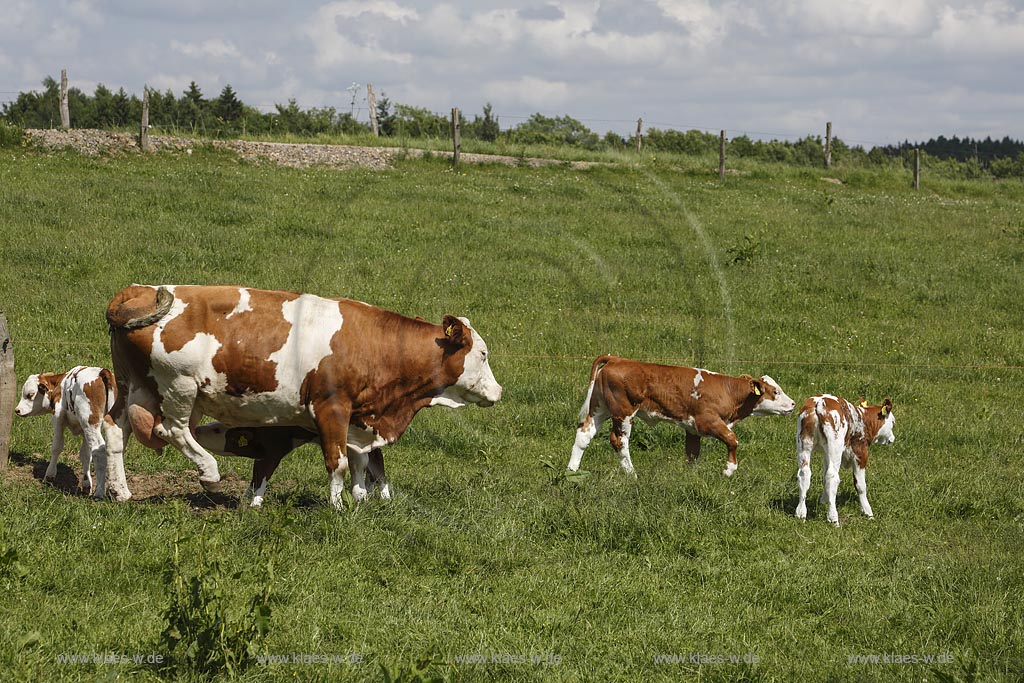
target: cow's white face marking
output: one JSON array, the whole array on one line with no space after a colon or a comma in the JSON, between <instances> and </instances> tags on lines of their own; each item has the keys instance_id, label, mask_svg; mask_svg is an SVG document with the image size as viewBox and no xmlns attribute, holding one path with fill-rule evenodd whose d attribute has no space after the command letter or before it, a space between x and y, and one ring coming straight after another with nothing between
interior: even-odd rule
<instances>
[{"instance_id":1,"label":"cow's white face marking","mask_svg":"<svg viewBox=\"0 0 1024 683\"><path fill-rule=\"evenodd\" d=\"M476 404L482 407L489 407L501 399L502 387L497 382L489 366L487 345L477 332L471 327L468 319L460 316L459 320L470 330L472 337L472 346L465 358L463 372L452 386L448 387L442 394L432 399L431 405L442 405L448 407L460 407L470 403Z\"/></svg>"},{"instance_id":2,"label":"cow's white face marking","mask_svg":"<svg viewBox=\"0 0 1024 683\"><path fill-rule=\"evenodd\" d=\"M883 445L892 444L896 438L894 433L895 419L894 414L890 412L888 416L887 416L873 442L873 443Z\"/></svg>"},{"instance_id":3,"label":"cow's white face marking","mask_svg":"<svg viewBox=\"0 0 1024 683\"><path fill-rule=\"evenodd\" d=\"M244 288L240 288L239 291L240 296L239 301L233 310L224 317L228 320L235 315L238 314L253 310L250 305L250 293L248 289Z\"/></svg>"},{"instance_id":4,"label":"cow's white face marking","mask_svg":"<svg viewBox=\"0 0 1024 683\"><path fill-rule=\"evenodd\" d=\"M765 375L760 378L762 383L769 385L775 389L775 396L771 400L766 397L762 398L752 412L753 415L763 416L764 415L789 415L795 408L796 404L770 376Z\"/></svg>"},{"instance_id":5,"label":"cow's white face marking","mask_svg":"<svg viewBox=\"0 0 1024 683\"><path fill-rule=\"evenodd\" d=\"M52 412L53 408L52 404L46 392L41 390L39 384L39 374L33 374L24 382L21 398L15 409L15 414L21 417L35 416Z\"/></svg>"}]
</instances>

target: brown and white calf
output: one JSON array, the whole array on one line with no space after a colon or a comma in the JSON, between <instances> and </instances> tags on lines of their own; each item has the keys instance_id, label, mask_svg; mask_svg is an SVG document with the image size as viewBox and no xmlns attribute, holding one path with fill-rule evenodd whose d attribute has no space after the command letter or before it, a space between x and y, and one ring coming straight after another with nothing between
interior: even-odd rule
<instances>
[{"instance_id":1,"label":"brown and white calf","mask_svg":"<svg viewBox=\"0 0 1024 683\"><path fill-rule=\"evenodd\" d=\"M79 457L82 468L80 488L98 498L104 497L107 483L108 450L120 452L123 448L122 433L111 416L117 398L115 378L109 369L83 366L77 366L62 374L45 373L31 375L24 384L21 399L14 410L17 416L25 417L51 413L53 429L51 459L44 475L46 481L52 480L56 477L58 459L64 445L64 429L83 437ZM121 486L124 472L112 472L111 481L112 493L121 500L131 496L126 486ZM89 468L94 460L96 471L95 483Z\"/></svg>"},{"instance_id":2,"label":"brown and white calf","mask_svg":"<svg viewBox=\"0 0 1024 683\"><path fill-rule=\"evenodd\" d=\"M687 432L686 452L691 463L700 455L700 437L712 437L724 443L728 450L728 460L723 474L730 477L737 468L736 449L739 442L731 427L750 415L788 415L796 404L770 376L755 379L747 375L734 377L696 368L660 365L605 355L594 360L586 398L581 409L576 437L568 467L571 472L578 469L584 452L604 422L610 418L612 422L610 440L620 459L620 465L626 472L635 474L629 451L629 439L635 416L650 424L665 421L679 425Z\"/></svg>"},{"instance_id":3,"label":"brown and white calf","mask_svg":"<svg viewBox=\"0 0 1024 683\"><path fill-rule=\"evenodd\" d=\"M116 293L107 310L115 372L125 397L127 422L143 444L155 449L169 442L198 465L201 485L210 490L220 489L218 464L202 441L227 454L241 450L254 459L253 504L259 504L276 463L292 448L295 435L307 440L310 434L319 441L329 474L331 502L340 506L346 473L351 469L352 497L359 501L367 496L366 468L378 482L375 451L398 440L418 411L429 406L493 405L503 393L489 367L487 345L466 319L446 315L440 325L399 315L361 302L298 293L223 286L132 286ZM223 436L197 425L203 415L214 418L226 428ZM227 430L245 428L257 439L253 449L244 433L232 444ZM273 426L287 428L279 432L265 431ZM380 495L389 494L384 482Z\"/></svg>"},{"instance_id":4,"label":"brown and white calf","mask_svg":"<svg viewBox=\"0 0 1024 683\"><path fill-rule=\"evenodd\" d=\"M839 527L839 520L836 504L836 495L840 479L839 472L842 464L853 469L855 487L858 493L861 510L870 519L874 516L866 494L866 471L870 444L892 444L895 440L894 429L895 421L891 400L886 398L881 405L871 406L862 401L857 404L833 395L818 395L808 399L801 408L796 438L797 444L799 498L795 517L806 519L806 496L811 480L810 458L815 450L823 453L824 484L819 503L828 502L828 520Z\"/></svg>"}]
</instances>

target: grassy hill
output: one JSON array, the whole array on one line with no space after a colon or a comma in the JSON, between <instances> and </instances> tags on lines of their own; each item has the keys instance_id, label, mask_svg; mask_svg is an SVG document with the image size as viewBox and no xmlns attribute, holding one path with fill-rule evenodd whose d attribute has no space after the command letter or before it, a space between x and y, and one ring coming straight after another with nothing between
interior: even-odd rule
<instances>
[{"instance_id":1,"label":"grassy hill","mask_svg":"<svg viewBox=\"0 0 1024 683\"><path fill-rule=\"evenodd\" d=\"M386 456L396 500L339 512L330 507L322 456L308 445L289 457L275 476L263 511L237 509L250 461L220 458L232 495L203 497L190 462L170 448L161 457L132 443L125 459L138 498L126 504L97 503L69 492L78 460L65 458L57 487L38 482L50 443L48 419L17 419L11 470L0 485L0 669L21 680L160 679L147 663L67 663L66 655L168 655L160 639L177 559L180 577L203 572L240 617L266 584L271 586L269 632L259 652L288 660L252 665L238 680L681 680L1018 680L1024 676L1024 475L1020 387L1024 378L1024 184L934 181L915 194L904 173L832 170L845 184L823 182L819 171L747 164L721 183L708 164L661 158L586 170L468 166L454 172L438 159L410 160L387 172L279 169L200 149L193 154L97 158L0 149L0 302L14 334L20 382L31 372L110 362L103 311L113 293L130 282L238 284L350 297L438 322L445 313L468 316L487 342L505 398L491 409L425 410ZM825 522L817 460L805 524L795 520L795 417L752 418L738 425L740 470L723 479L724 446L707 441L699 464L687 467L681 431L637 425L632 444L638 480L622 476L604 434L587 450L580 479L563 477L592 358L606 352L739 374L771 374L797 402L819 391L895 401L897 443L872 449L867 484L876 519L861 517L849 472L840 486L840 530Z\"/></svg>"}]
</instances>

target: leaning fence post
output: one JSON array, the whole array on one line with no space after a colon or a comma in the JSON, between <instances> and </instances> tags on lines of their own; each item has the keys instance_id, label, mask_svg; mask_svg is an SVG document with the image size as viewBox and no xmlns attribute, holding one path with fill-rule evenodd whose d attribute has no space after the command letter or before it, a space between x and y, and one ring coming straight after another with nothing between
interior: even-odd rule
<instances>
[{"instance_id":1,"label":"leaning fence post","mask_svg":"<svg viewBox=\"0 0 1024 683\"><path fill-rule=\"evenodd\" d=\"M913 185L913 190L919 190L920 182L920 148L914 148L914 162Z\"/></svg>"},{"instance_id":2,"label":"leaning fence post","mask_svg":"<svg viewBox=\"0 0 1024 683\"><path fill-rule=\"evenodd\" d=\"M144 88L144 94L142 104L142 115L140 129L139 143L140 149L144 152L148 152L152 150L152 145L150 141L148 132L149 124L149 114L150 94L148 88Z\"/></svg>"},{"instance_id":3,"label":"leaning fence post","mask_svg":"<svg viewBox=\"0 0 1024 683\"><path fill-rule=\"evenodd\" d=\"M459 163L459 159L461 146L460 113L459 108L453 108L451 113L452 119L453 154L453 166L457 167Z\"/></svg>"},{"instance_id":4,"label":"leaning fence post","mask_svg":"<svg viewBox=\"0 0 1024 683\"><path fill-rule=\"evenodd\" d=\"M831 167L832 145L832 122L826 122L826 131L825 150L824 165L827 170Z\"/></svg>"},{"instance_id":5,"label":"leaning fence post","mask_svg":"<svg viewBox=\"0 0 1024 683\"><path fill-rule=\"evenodd\" d=\"M68 85L66 69L61 69L60 97L60 109L61 125L62 129L70 129L70 123L68 97Z\"/></svg>"},{"instance_id":6,"label":"leaning fence post","mask_svg":"<svg viewBox=\"0 0 1024 683\"><path fill-rule=\"evenodd\" d=\"M5 470L8 464L10 441L10 435L17 392L13 344L10 337L7 321L2 311L0 311L0 470Z\"/></svg>"},{"instance_id":7,"label":"leaning fence post","mask_svg":"<svg viewBox=\"0 0 1024 683\"><path fill-rule=\"evenodd\" d=\"M374 137L379 137L379 130L376 107L376 99L372 84L367 84L367 97L369 117L372 133Z\"/></svg>"},{"instance_id":8,"label":"leaning fence post","mask_svg":"<svg viewBox=\"0 0 1024 683\"><path fill-rule=\"evenodd\" d=\"M720 141L719 150L720 154L719 165L719 177L722 181L725 179L726 144L726 132L723 128L720 133Z\"/></svg>"}]
</instances>

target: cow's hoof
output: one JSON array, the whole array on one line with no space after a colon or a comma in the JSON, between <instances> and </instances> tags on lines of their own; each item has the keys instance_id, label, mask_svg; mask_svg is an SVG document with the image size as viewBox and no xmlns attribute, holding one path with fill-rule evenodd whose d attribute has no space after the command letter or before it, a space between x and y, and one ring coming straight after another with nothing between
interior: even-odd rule
<instances>
[{"instance_id":1,"label":"cow's hoof","mask_svg":"<svg viewBox=\"0 0 1024 683\"><path fill-rule=\"evenodd\" d=\"M223 493L225 487L223 480L209 481L200 479L200 484L207 493Z\"/></svg>"}]
</instances>

